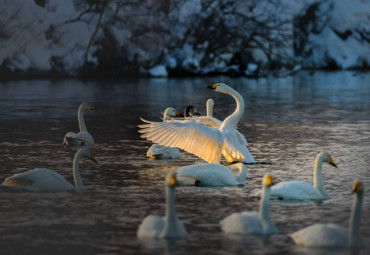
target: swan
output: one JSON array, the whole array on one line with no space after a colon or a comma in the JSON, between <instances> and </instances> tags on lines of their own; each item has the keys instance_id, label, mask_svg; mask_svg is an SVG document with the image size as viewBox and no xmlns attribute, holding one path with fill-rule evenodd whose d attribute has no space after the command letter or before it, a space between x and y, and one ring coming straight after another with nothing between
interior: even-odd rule
<instances>
[{"instance_id":1,"label":"swan","mask_svg":"<svg viewBox=\"0 0 370 255\"><path fill-rule=\"evenodd\" d=\"M94 145L94 141L92 136L91 135L87 130L84 119L84 112L88 110L97 110L94 106L90 104L85 102L80 105L78 112L78 119L80 131L77 134L73 132L69 132L65 135L63 143L63 145L70 146L90 146Z\"/></svg>"},{"instance_id":2,"label":"swan","mask_svg":"<svg viewBox=\"0 0 370 255\"><path fill-rule=\"evenodd\" d=\"M290 235L293 240L297 246L310 247L356 247L360 248L363 247L363 243L360 232L360 222L361 208L363 197L363 185L359 182L355 182L352 189L354 193L353 203L352 208L349 226L349 229L335 224L315 224L300 230Z\"/></svg>"},{"instance_id":3,"label":"swan","mask_svg":"<svg viewBox=\"0 0 370 255\"><path fill-rule=\"evenodd\" d=\"M247 172L247 168L245 164L239 163L233 164L227 167L220 164L201 163L193 165L181 167L176 170L179 183L183 178L185 180L189 178L195 181L195 185L200 186L232 186L245 185L246 178ZM239 169L239 175L236 177L230 172L234 169Z\"/></svg>"},{"instance_id":4,"label":"swan","mask_svg":"<svg viewBox=\"0 0 370 255\"><path fill-rule=\"evenodd\" d=\"M178 148L172 147L163 146L158 144L153 144L148 150L146 155L148 158L157 159L178 159L182 157L182 155ZM169 121L173 121L174 119L172 118L182 116L182 114L178 112L178 111L171 107L168 107L163 114L163 120L164 122Z\"/></svg>"},{"instance_id":5,"label":"swan","mask_svg":"<svg viewBox=\"0 0 370 255\"><path fill-rule=\"evenodd\" d=\"M206 105L207 116L209 117L213 117L213 110L215 105L214 100L210 98L210 99L207 100Z\"/></svg>"},{"instance_id":6,"label":"swan","mask_svg":"<svg viewBox=\"0 0 370 255\"><path fill-rule=\"evenodd\" d=\"M270 235L278 233L278 229L270 219L269 214L269 205L270 187L272 183L272 178L269 174L265 174L262 181L263 191L262 197L260 203L260 208L259 212L248 212L234 213L223 219L220 223L221 228L224 232L232 234L247 234Z\"/></svg>"},{"instance_id":7,"label":"swan","mask_svg":"<svg viewBox=\"0 0 370 255\"><path fill-rule=\"evenodd\" d=\"M335 167L337 167L329 153L323 151L316 156L314 170L314 185L301 181L289 181L281 182L271 187L271 197L275 199L294 200L323 200L330 199L329 195L326 191L323 184L322 179L322 163L325 162ZM255 195L259 196L261 194L261 190Z\"/></svg>"},{"instance_id":8,"label":"swan","mask_svg":"<svg viewBox=\"0 0 370 255\"><path fill-rule=\"evenodd\" d=\"M86 146L80 148L75 155L73 163L73 174L75 185L75 187L64 178L63 176L52 170L44 168L35 169L27 171L23 173L15 174L5 179L2 186L8 190L17 191L44 192L55 192L77 190L83 190L84 186L80 175L79 166L79 162L81 158L88 158L95 162L97 162L94 154L90 152L90 148Z\"/></svg>"},{"instance_id":9,"label":"swan","mask_svg":"<svg viewBox=\"0 0 370 255\"><path fill-rule=\"evenodd\" d=\"M221 152L229 163L237 161L247 163L255 163L254 159L247 147L245 138L242 139L236 132L236 126L243 114L244 110L244 101L240 94L224 83L217 83L207 87L218 92L228 94L234 97L237 103L236 110L222 122L222 125L218 128L209 127L201 123L200 121L188 120L169 122L153 122L141 119L145 124L139 125L140 130L138 132L144 134L140 137L162 145L180 148L201 158L210 163L219 163L221 159Z\"/></svg>"},{"instance_id":10,"label":"swan","mask_svg":"<svg viewBox=\"0 0 370 255\"><path fill-rule=\"evenodd\" d=\"M175 204L175 187L177 183L176 176L172 173L167 174L165 182L166 192L166 216L162 217L154 215L150 215L145 218L140 225L137 232L137 236L140 238L184 238L187 236L187 232L182 222L178 219L176 215Z\"/></svg>"},{"instance_id":11,"label":"swan","mask_svg":"<svg viewBox=\"0 0 370 255\"><path fill-rule=\"evenodd\" d=\"M186 106L186 107L184 111L184 117L187 118L196 116L200 116L199 112L197 110L194 106L190 105Z\"/></svg>"}]
</instances>

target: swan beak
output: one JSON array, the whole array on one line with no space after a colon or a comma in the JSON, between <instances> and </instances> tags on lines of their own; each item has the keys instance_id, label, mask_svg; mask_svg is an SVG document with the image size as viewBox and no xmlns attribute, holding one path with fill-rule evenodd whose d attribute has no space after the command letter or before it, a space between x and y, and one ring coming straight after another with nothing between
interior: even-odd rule
<instances>
[{"instance_id":1,"label":"swan beak","mask_svg":"<svg viewBox=\"0 0 370 255\"><path fill-rule=\"evenodd\" d=\"M93 153L92 152L90 158L94 163L98 163L98 162L95 158L95 154Z\"/></svg>"},{"instance_id":2,"label":"swan beak","mask_svg":"<svg viewBox=\"0 0 370 255\"><path fill-rule=\"evenodd\" d=\"M90 104L89 106L90 110L97 110L97 108Z\"/></svg>"},{"instance_id":3,"label":"swan beak","mask_svg":"<svg viewBox=\"0 0 370 255\"><path fill-rule=\"evenodd\" d=\"M337 168L337 166L334 162L331 156L329 159L329 164Z\"/></svg>"},{"instance_id":4,"label":"swan beak","mask_svg":"<svg viewBox=\"0 0 370 255\"><path fill-rule=\"evenodd\" d=\"M270 186L272 185L273 177L267 174L266 173L263 177L262 184L264 186Z\"/></svg>"},{"instance_id":5,"label":"swan beak","mask_svg":"<svg viewBox=\"0 0 370 255\"><path fill-rule=\"evenodd\" d=\"M175 111L175 115L178 116L183 117L185 116L181 113L177 111Z\"/></svg>"},{"instance_id":6,"label":"swan beak","mask_svg":"<svg viewBox=\"0 0 370 255\"><path fill-rule=\"evenodd\" d=\"M220 84L217 83L209 86L206 87L209 89L215 90L218 86Z\"/></svg>"},{"instance_id":7,"label":"swan beak","mask_svg":"<svg viewBox=\"0 0 370 255\"><path fill-rule=\"evenodd\" d=\"M356 181L353 185L352 189L353 193L359 193L357 192L361 191L361 183L357 182Z\"/></svg>"}]
</instances>

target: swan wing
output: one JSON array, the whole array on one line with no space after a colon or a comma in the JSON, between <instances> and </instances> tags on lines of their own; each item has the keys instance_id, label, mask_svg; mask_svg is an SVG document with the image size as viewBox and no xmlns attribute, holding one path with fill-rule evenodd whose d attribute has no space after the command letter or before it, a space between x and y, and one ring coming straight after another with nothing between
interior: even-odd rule
<instances>
[{"instance_id":1,"label":"swan wing","mask_svg":"<svg viewBox=\"0 0 370 255\"><path fill-rule=\"evenodd\" d=\"M290 235L293 240L297 246L310 247L343 247L347 246L348 242L348 229L344 227L334 224L314 224L314 225L304 228Z\"/></svg>"},{"instance_id":2,"label":"swan wing","mask_svg":"<svg viewBox=\"0 0 370 255\"><path fill-rule=\"evenodd\" d=\"M224 232L232 234L263 234L263 229L259 219L259 213L257 212L243 212L239 213L234 213L223 219L220 223L221 228Z\"/></svg>"},{"instance_id":3,"label":"swan wing","mask_svg":"<svg viewBox=\"0 0 370 255\"><path fill-rule=\"evenodd\" d=\"M221 154L224 138L223 140L222 133L217 129L208 127L198 122L191 121L177 122L152 122L140 119L147 124L139 125L139 132L144 134L141 137L151 141L165 146L176 147L182 149L199 157L210 163L219 163L221 158Z\"/></svg>"},{"instance_id":4,"label":"swan wing","mask_svg":"<svg viewBox=\"0 0 370 255\"><path fill-rule=\"evenodd\" d=\"M202 116L200 117L194 117L195 120L209 127L211 127L219 129L221 127L222 123L221 121L213 117L207 116Z\"/></svg>"},{"instance_id":5,"label":"swan wing","mask_svg":"<svg viewBox=\"0 0 370 255\"><path fill-rule=\"evenodd\" d=\"M239 185L235 177L228 168L224 166L219 164L214 164L202 163L198 164L189 166L181 167L177 169L178 177L183 178L190 178L194 179L198 181L200 186L234 186Z\"/></svg>"},{"instance_id":6,"label":"swan wing","mask_svg":"<svg viewBox=\"0 0 370 255\"><path fill-rule=\"evenodd\" d=\"M74 190L73 184L71 184L61 175L52 170L48 169L40 168L42 169L35 169L24 172L25 173L16 174L5 179L2 185L6 186L10 186L24 190L38 192L52 192L63 191Z\"/></svg>"},{"instance_id":7,"label":"swan wing","mask_svg":"<svg viewBox=\"0 0 370 255\"><path fill-rule=\"evenodd\" d=\"M154 215L148 215L141 223L137 232L137 236L140 238L155 238L159 237L164 228L165 224L165 220L161 217Z\"/></svg>"},{"instance_id":8,"label":"swan wing","mask_svg":"<svg viewBox=\"0 0 370 255\"><path fill-rule=\"evenodd\" d=\"M254 163L255 161L253 157L249 151L245 143L246 141L242 143L241 142L240 140L243 135L234 129L225 131L224 132L225 139L223 151L222 152L228 162L238 161L248 163Z\"/></svg>"}]
</instances>

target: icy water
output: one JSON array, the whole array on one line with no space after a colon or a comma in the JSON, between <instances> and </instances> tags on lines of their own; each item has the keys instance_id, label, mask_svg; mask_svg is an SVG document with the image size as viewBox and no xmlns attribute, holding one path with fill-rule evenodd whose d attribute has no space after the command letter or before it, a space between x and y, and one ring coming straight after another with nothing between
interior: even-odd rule
<instances>
[{"instance_id":1,"label":"icy water","mask_svg":"<svg viewBox=\"0 0 370 255\"><path fill-rule=\"evenodd\" d=\"M75 150L62 147L63 136L67 131L78 131L77 108L82 101L92 102L99 110L85 114L86 124L96 143L93 150L99 163L82 160L80 167L86 190L82 192L67 192L47 194L0 192L0 254L365 254L370 253L370 74L348 72L332 73L318 72L311 76L303 72L293 77L252 80L241 78L152 79L108 81L20 81L0 83L0 180L16 173L39 167L54 169L72 182L72 162ZM140 116L150 120L160 121L161 114L168 105L182 111L186 105L191 104L204 114L206 99L212 97L217 105L214 112L216 117L223 119L234 110L235 104L230 96L207 90L205 86L221 81L229 84L243 95L246 105L245 113L238 128L247 138L251 152L257 161L271 161L272 165L250 165L245 187L212 188L190 187L177 187L177 214L185 224L189 234L185 241L139 240L135 235L139 224L148 214L164 215L164 176L178 167L203 162L196 157L184 152L182 160L160 161L146 159L145 154L151 143L140 138L137 129ZM265 172L272 174L277 182L287 180L302 180L312 183L314 157L322 149L329 150L339 169L326 165L323 169L324 183L332 199L319 204L311 202L292 204L272 202L270 216L281 232L265 240L257 237L222 234L219 227L219 221L233 212L258 210L259 202L251 197L261 186L261 178ZM315 223L336 223L348 227L352 199L351 188L354 180L361 180L365 187L365 197L362 210L361 231L365 245L364 250L328 250L295 248L288 234Z\"/></svg>"}]
</instances>

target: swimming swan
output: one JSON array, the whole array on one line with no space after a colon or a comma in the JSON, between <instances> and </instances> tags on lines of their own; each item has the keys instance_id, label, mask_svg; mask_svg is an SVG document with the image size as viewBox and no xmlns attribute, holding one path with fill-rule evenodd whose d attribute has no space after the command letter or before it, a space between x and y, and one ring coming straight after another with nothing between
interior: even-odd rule
<instances>
[{"instance_id":1,"label":"swimming swan","mask_svg":"<svg viewBox=\"0 0 370 255\"><path fill-rule=\"evenodd\" d=\"M77 134L73 132L68 132L65 136L64 138L63 145L72 146L90 146L94 145L94 141L92 136L91 135L87 130L84 119L84 112L88 110L97 110L94 106L90 104L85 102L80 105L78 112L78 119L80 131Z\"/></svg>"},{"instance_id":2,"label":"swimming swan","mask_svg":"<svg viewBox=\"0 0 370 255\"><path fill-rule=\"evenodd\" d=\"M361 208L363 197L363 185L358 182L354 182L353 189L354 195L349 227L350 228L346 228L335 224L315 224L300 230L290 235L293 240L297 246L310 247L356 247L363 247L363 243L360 232L360 222Z\"/></svg>"},{"instance_id":3,"label":"swimming swan","mask_svg":"<svg viewBox=\"0 0 370 255\"><path fill-rule=\"evenodd\" d=\"M7 190L19 191L42 192L55 192L77 190L83 190L84 186L80 175L79 166L79 162L81 158L88 158L96 162L94 154L90 152L89 147L81 147L75 155L73 163L73 174L75 185L75 187L70 183L61 175L54 171L49 169L42 168L30 170L23 173L15 174L5 179L1 186L6 186Z\"/></svg>"},{"instance_id":4,"label":"swimming swan","mask_svg":"<svg viewBox=\"0 0 370 255\"><path fill-rule=\"evenodd\" d=\"M176 170L179 183L181 179L185 180L189 178L194 180L196 186L232 186L245 185L246 178L247 172L247 168L245 164L239 163L233 164L227 167L220 164L199 163L194 165L181 167ZM234 169L239 169L239 175L236 177L230 172Z\"/></svg>"},{"instance_id":5,"label":"swimming swan","mask_svg":"<svg viewBox=\"0 0 370 255\"><path fill-rule=\"evenodd\" d=\"M246 163L254 163L255 161L253 157L250 153L246 145L246 140L237 135L236 130L236 126L243 114L244 110L244 101L240 94L226 84L221 83L217 83L207 87L216 91L233 96L237 103L236 110L222 122L222 125L218 129L209 127L198 121L188 120L169 122L152 122L141 119L145 124L139 125L140 130L137 132L144 133L141 137L151 141L162 145L180 148L201 158L210 163L219 163L221 159L221 152L228 162L233 162L238 161Z\"/></svg>"},{"instance_id":6,"label":"swimming swan","mask_svg":"<svg viewBox=\"0 0 370 255\"><path fill-rule=\"evenodd\" d=\"M322 163L325 162L335 167L337 167L329 153L323 151L316 156L314 170L314 185L301 181L289 181L281 182L271 187L271 198L275 199L294 200L319 200L330 199L329 195L326 191L323 184L322 177ZM259 196L261 194L261 190L255 195Z\"/></svg>"},{"instance_id":7,"label":"swimming swan","mask_svg":"<svg viewBox=\"0 0 370 255\"><path fill-rule=\"evenodd\" d=\"M176 215L175 204L175 185L178 183L174 174L167 174L165 182L166 190L166 215L164 218L154 215L150 215L145 218L140 225L137 232L137 236L140 238L186 238L187 234L186 230L182 222L178 219Z\"/></svg>"},{"instance_id":8,"label":"swimming swan","mask_svg":"<svg viewBox=\"0 0 370 255\"><path fill-rule=\"evenodd\" d=\"M224 232L232 234L248 234L269 235L278 233L278 229L270 219L269 214L269 203L270 187L272 182L272 178L269 174L265 174L262 181L263 191L262 197L260 201L260 208L259 212L248 212L234 213L223 219L220 223L221 228Z\"/></svg>"},{"instance_id":9,"label":"swimming swan","mask_svg":"<svg viewBox=\"0 0 370 255\"><path fill-rule=\"evenodd\" d=\"M182 157L182 155L178 148L172 147L163 146L158 144L153 144L148 150L146 155L148 158L157 159L178 159ZM168 107L163 114L163 121L170 121L174 120L173 117L177 117L182 116L178 111L173 108L169 107Z\"/></svg>"}]
</instances>

